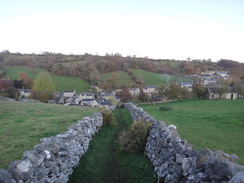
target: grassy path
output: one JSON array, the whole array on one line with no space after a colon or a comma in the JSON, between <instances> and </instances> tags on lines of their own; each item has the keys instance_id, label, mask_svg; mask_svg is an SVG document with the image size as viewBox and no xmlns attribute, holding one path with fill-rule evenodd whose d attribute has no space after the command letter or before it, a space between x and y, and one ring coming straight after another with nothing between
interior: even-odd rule
<instances>
[{"instance_id":1,"label":"grassy path","mask_svg":"<svg viewBox=\"0 0 244 183\"><path fill-rule=\"evenodd\" d=\"M116 109L114 112L116 119L117 124L102 127L98 134L94 137L90 144L89 149L85 155L81 159L80 165L75 169L73 174L70 178L69 183L82 183L80 182L89 183L97 182L102 183L137 183L135 182L145 183L156 182L154 175L153 168L147 158L142 154L129 154L121 151L117 142L118 135L120 131L127 128L132 123L131 118L128 110L124 109Z\"/></svg>"}]
</instances>

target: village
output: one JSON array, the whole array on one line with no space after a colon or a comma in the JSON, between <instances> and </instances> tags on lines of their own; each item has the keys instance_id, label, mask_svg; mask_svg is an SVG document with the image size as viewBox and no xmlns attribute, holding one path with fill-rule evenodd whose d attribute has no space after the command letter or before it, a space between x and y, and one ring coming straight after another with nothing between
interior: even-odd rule
<instances>
[{"instance_id":1,"label":"village","mask_svg":"<svg viewBox=\"0 0 244 183\"><path fill-rule=\"evenodd\" d=\"M69 106L79 106L102 107L108 107L112 105L116 105L120 100L118 95L123 90L119 89L109 92L105 92L97 86L92 86L91 89L86 92L82 93L78 93L74 90L66 90L63 92L57 92L54 94L55 98L47 102L50 104L57 104ZM194 82L182 83L184 82L177 83L177 85L188 90L189 92L193 92L193 85L197 83L200 84L208 89L208 94L206 98L209 99L233 99L240 98L244 97L240 95L232 88L234 87L229 87L229 91L225 91L220 95L216 90L219 85L220 87L222 83L232 77L225 71L207 71L200 74L195 74L191 75L192 80L196 78ZM165 101L164 97L158 94L160 89L159 86L149 85L143 87L139 87L127 88L128 91L133 98L139 96L141 91L149 98L154 98L150 101ZM31 93L30 89L19 89L20 100L28 99L30 97Z\"/></svg>"}]
</instances>

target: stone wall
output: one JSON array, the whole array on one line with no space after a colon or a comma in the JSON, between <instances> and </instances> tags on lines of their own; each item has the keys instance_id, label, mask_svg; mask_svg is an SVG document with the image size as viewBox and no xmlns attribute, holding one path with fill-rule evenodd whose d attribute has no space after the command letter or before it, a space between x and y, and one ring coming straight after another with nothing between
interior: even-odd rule
<instances>
[{"instance_id":1,"label":"stone wall","mask_svg":"<svg viewBox=\"0 0 244 183\"><path fill-rule=\"evenodd\" d=\"M39 144L35 146L34 150L24 152L21 160L17 160L10 163L7 169L0 169L0 183L64 183L68 181L68 177L72 174L73 170L79 163L81 157L88 149L89 143L96 132L100 129L103 124L103 118L100 112L98 112L89 117L85 117L81 120L70 126L67 131L54 137L47 138L41 139Z\"/></svg>"},{"instance_id":2,"label":"stone wall","mask_svg":"<svg viewBox=\"0 0 244 183\"><path fill-rule=\"evenodd\" d=\"M238 157L235 155L229 155L220 150L214 152L208 149L204 149L199 151L192 148L192 147L186 140L182 140L176 130L176 126L172 125L167 126L163 121L158 121L141 109L130 103L124 105L130 111L133 121L137 121L141 119L147 122L153 123L146 145L145 153L153 165L159 182L172 183L186 182L187 183L208 183L212 182L217 183L224 183L229 181L232 183L241 183L244 179L244 166L236 164Z\"/></svg>"}]
</instances>

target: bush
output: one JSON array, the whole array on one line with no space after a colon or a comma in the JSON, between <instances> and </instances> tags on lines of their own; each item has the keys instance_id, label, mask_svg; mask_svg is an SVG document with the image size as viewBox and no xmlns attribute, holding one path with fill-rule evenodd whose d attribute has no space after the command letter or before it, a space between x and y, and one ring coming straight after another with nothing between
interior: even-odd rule
<instances>
[{"instance_id":1,"label":"bush","mask_svg":"<svg viewBox=\"0 0 244 183\"><path fill-rule=\"evenodd\" d=\"M150 123L146 123L142 121L136 121L132 123L128 130L125 130L121 131L119 135L118 142L120 146L125 152L132 153L137 153L142 152L144 151L147 140L148 134L149 136L149 131L152 124Z\"/></svg>"},{"instance_id":2,"label":"bush","mask_svg":"<svg viewBox=\"0 0 244 183\"><path fill-rule=\"evenodd\" d=\"M164 107L160 107L159 110L162 111L172 111L174 109L172 107L166 106L162 106Z\"/></svg>"},{"instance_id":3,"label":"bush","mask_svg":"<svg viewBox=\"0 0 244 183\"><path fill-rule=\"evenodd\" d=\"M114 114L109 110L105 108L102 108L101 112L103 117L103 125L110 125L114 123L115 119Z\"/></svg>"}]
</instances>

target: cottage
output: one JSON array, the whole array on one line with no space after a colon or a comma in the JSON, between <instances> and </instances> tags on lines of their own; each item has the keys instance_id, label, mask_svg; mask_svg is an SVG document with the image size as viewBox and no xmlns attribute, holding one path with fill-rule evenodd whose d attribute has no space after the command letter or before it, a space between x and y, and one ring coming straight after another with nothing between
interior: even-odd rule
<instances>
[{"instance_id":1,"label":"cottage","mask_svg":"<svg viewBox=\"0 0 244 183\"><path fill-rule=\"evenodd\" d=\"M128 90L132 96L138 96L140 93L140 89L138 88L129 88Z\"/></svg>"},{"instance_id":2,"label":"cottage","mask_svg":"<svg viewBox=\"0 0 244 183\"><path fill-rule=\"evenodd\" d=\"M112 93L103 93L97 96L99 97L96 98L102 98L108 100L112 98L114 98L114 94Z\"/></svg>"},{"instance_id":3,"label":"cottage","mask_svg":"<svg viewBox=\"0 0 244 183\"><path fill-rule=\"evenodd\" d=\"M74 90L65 90L63 94L64 97L66 98L73 97L76 93L76 91Z\"/></svg>"},{"instance_id":4,"label":"cottage","mask_svg":"<svg viewBox=\"0 0 244 183\"><path fill-rule=\"evenodd\" d=\"M110 100L108 100L100 103L100 107L110 107L112 105L112 101Z\"/></svg>"},{"instance_id":5,"label":"cottage","mask_svg":"<svg viewBox=\"0 0 244 183\"><path fill-rule=\"evenodd\" d=\"M217 80L217 78L215 77L211 77L213 78L205 78L201 81L203 81L203 84L207 85L211 85L216 84Z\"/></svg>"},{"instance_id":6,"label":"cottage","mask_svg":"<svg viewBox=\"0 0 244 183\"><path fill-rule=\"evenodd\" d=\"M94 98L92 99L88 98L86 99L82 99L81 104L85 106L89 106L94 107L99 106L99 104Z\"/></svg>"},{"instance_id":7,"label":"cottage","mask_svg":"<svg viewBox=\"0 0 244 183\"><path fill-rule=\"evenodd\" d=\"M54 103L57 104L64 104L64 98L62 94L57 92L55 95Z\"/></svg>"},{"instance_id":8,"label":"cottage","mask_svg":"<svg viewBox=\"0 0 244 183\"><path fill-rule=\"evenodd\" d=\"M19 95L20 93L20 98L26 98L30 97L31 93L31 90L29 89L18 89Z\"/></svg>"},{"instance_id":9,"label":"cottage","mask_svg":"<svg viewBox=\"0 0 244 183\"><path fill-rule=\"evenodd\" d=\"M231 88L229 92L226 92L221 95L221 96L220 98L220 94L216 92L217 88L213 87L212 88L208 88L209 93L208 96L209 99L235 99L239 96L238 95L236 91L235 92L233 88Z\"/></svg>"},{"instance_id":10,"label":"cottage","mask_svg":"<svg viewBox=\"0 0 244 183\"><path fill-rule=\"evenodd\" d=\"M151 97L152 95L156 93L157 89L156 91L156 86L146 86L148 87L144 87L143 90L144 93Z\"/></svg>"},{"instance_id":11,"label":"cottage","mask_svg":"<svg viewBox=\"0 0 244 183\"><path fill-rule=\"evenodd\" d=\"M92 93L81 93L79 96L80 101L82 101L84 99L94 99L94 94Z\"/></svg>"},{"instance_id":12,"label":"cottage","mask_svg":"<svg viewBox=\"0 0 244 183\"><path fill-rule=\"evenodd\" d=\"M178 83L178 85L182 88L186 88L190 91L192 91L193 87L193 84L191 83Z\"/></svg>"}]
</instances>

